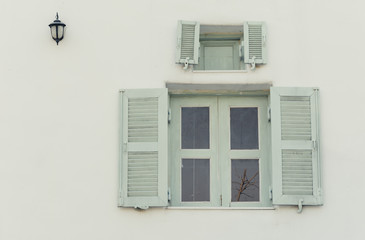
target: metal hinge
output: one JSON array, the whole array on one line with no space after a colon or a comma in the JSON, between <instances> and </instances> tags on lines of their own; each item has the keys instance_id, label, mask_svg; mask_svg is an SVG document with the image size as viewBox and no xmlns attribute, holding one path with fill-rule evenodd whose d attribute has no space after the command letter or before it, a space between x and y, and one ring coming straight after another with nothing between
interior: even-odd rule
<instances>
[{"instance_id":1,"label":"metal hinge","mask_svg":"<svg viewBox=\"0 0 365 240\"><path fill-rule=\"evenodd\" d=\"M187 70L188 69L189 63L189 57L187 57L184 62L184 68L182 69Z\"/></svg>"},{"instance_id":2,"label":"metal hinge","mask_svg":"<svg viewBox=\"0 0 365 240\"><path fill-rule=\"evenodd\" d=\"M252 57L251 68L250 68L252 71L255 70L256 66L256 62L255 61L256 57L254 56Z\"/></svg>"},{"instance_id":3,"label":"metal hinge","mask_svg":"<svg viewBox=\"0 0 365 240\"><path fill-rule=\"evenodd\" d=\"M239 56L243 62L244 60L244 41L241 41L241 44L239 46Z\"/></svg>"},{"instance_id":4,"label":"metal hinge","mask_svg":"<svg viewBox=\"0 0 365 240\"><path fill-rule=\"evenodd\" d=\"M222 193L220 196L220 206L222 206Z\"/></svg>"},{"instance_id":5,"label":"metal hinge","mask_svg":"<svg viewBox=\"0 0 365 240\"><path fill-rule=\"evenodd\" d=\"M122 190L119 190L119 206L122 206L123 204L123 195Z\"/></svg>"},{"instance_id":6,"label":"metal hinge","mask_svg":"<svg viewBox=\"0 0 365 240\"><path fill-rule=\"evenodd\" d=\"M171 121L171 108L169 108L168 111L168 123L172 122Z\"/></svg>"},{"instance_id":7,"label":"metal hinge","mask_svg":"<svg viewBox=\"0 0 365 240\"><path fill-rule=\"evenodd\" d=\"M318 196L321 196L322 192L321 188L318 188L317 192Z\"/></svg>"},{"instance_id":8,"label":"metal hinge","mask_svg":"<svg viewBox=\"0 0 365 240\"><path fill-rule=\"evenodd\" d=\"M272 188L273 187L269 186L269 199L272 200L273 199L273 195Z\"/></svg>"},{"instance_id":9,"label":"metal hinge","mask_svg":"<svg viewBox=\"0 0 365 240\"><path fill-rule=\"evenodd\" d=\"M301 213L302 212L303 206L303 202L304 200L303 199L299 199L298 204L298 211L296 212Z\"/></svg>"},{"instance_id":10,"label":"metal hinge","mask_svg":"<svg viewBox=\"0 0 365 240\"><path fill-rule=\"evenodd\" d=\"M268 118L268 122L271 122L271 108L269 107L268 106L268 110L267 114Z\"/></svg>"},{"instance_id":11,"label":"metal hinge","mask_svg":"<svg viewBox=\"0 0 365 240\"><path fill-rule=\"evenodd\" d=\"M312 140L312 149L315 151L317 148L317 144L318 144L317 140Z\"/></svg>"},{"instance_id":12,"label":"metal hinge","mask_svg":"<svg viewBox=\"0 0 365 240\"><path fill-rule=\"evenodd\" d=\"M168 192L167 193L168 197L168 201L171 201L171 193L170 188L168 188Z\"/></svg>"}]
</instances>

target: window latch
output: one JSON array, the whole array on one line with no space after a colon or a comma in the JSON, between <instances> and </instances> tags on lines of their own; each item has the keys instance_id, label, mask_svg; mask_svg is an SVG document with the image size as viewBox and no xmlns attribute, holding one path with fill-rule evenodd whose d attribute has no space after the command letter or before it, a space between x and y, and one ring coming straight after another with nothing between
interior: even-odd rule
<instances>
[{"instance_id":1,"label":"window latch","mask_svg":"<svg viewBox=\"0 0 365 240\"><path fill-rule=\"evenodd\" d=\"M185 60L184 64L185 64L184 68L182 69L187 70L189 63L189 58L188 56Z\"/></svg>"}]
</instances>

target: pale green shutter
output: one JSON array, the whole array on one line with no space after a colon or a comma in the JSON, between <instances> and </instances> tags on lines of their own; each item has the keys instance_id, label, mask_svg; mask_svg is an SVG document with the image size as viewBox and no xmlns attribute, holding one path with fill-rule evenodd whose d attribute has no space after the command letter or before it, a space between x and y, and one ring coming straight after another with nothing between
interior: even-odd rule
<instances>
[{"instance_id":1,"label":"pale green shutter","mask_svg":"<svg viewBox=\"0 0 365 240\"><path fill-rule=\"evenodd\" d=\"M177 38L176 61L178 63L198 64L199 52L199 43L200 25L198 22L186 21L178 21Z\"/></svg>"},{"instance_id":2,"label":"pale green shutter","mask_svg":"<svg viewBox=\"0 0 365 240\"><path fill-rule=\"evenodd\" d=\"M273 204L292 205L310 205L318 205L322 204L321 184L320 173L318 117L318 89L308 88L279 88L273 87L270 89L271 111L272 139L273 199Z\"/></svg>"},{"instance_id":3,"label":"pale green shutter","mask_svg":"<svg viewBox=\"0 0 365 240\"><path fill-rule=\"evenodd\" d=\"M245 22L244 25L244 63L252 64L254 69L255 64L263 64L267 63L266 38L266 24L263 22Z\"/></svg>"},{"instance_id":4,"label":"pale green shutter","mask_svg":"<svg viewBox=\"0 0 365 240\"><path fill-rule=\"evenodd\" d=\"M121 90L120 143L120 187L119 206L140 208L144 209L155 206L167 206L167 126L168 120L167 93L167 89L136 89L132 90Z\"/></svg>"}]
</instances>

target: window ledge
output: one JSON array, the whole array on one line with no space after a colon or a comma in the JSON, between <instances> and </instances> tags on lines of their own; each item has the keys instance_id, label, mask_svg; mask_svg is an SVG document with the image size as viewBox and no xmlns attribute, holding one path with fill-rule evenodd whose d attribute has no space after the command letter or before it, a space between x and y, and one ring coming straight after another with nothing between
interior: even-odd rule
<instances>
[{"instance_id":1,"label":"window ledge","mask_svg":"<svg viewBox=\"0 0 365 240\"><path fill-rule=\"evenodd\" d=\"M276 208L274 207L168 207L165 209L174 210L276 210Z\"/></svg>"},{"instance_id":2,"label":"window ledge","mask_svg":"<svg viewBox=\"0 0 365 240\"><path fill-rule=\"evenodd\" d=\"M249 71L247 70L193 70L193 73L246 73Z\"/></svg>"},{"instance_id":3,"label":"window ledge","mask_svg":"<svg viewBox=\"0 0 365 240\"><path fill-rule=\"evenodd\" d=\"M247 95L265 95L265 96L269 95L269 91L272 84L271 82L260 83L232 84L212 84L182 83L166 82L166 87L168 88L169 94L174 94L178 95L180 94L184 95L188 94L211 95L225 95L223 94L232 95L238 95L242 96Z\"/></svg>"}]
</instances>

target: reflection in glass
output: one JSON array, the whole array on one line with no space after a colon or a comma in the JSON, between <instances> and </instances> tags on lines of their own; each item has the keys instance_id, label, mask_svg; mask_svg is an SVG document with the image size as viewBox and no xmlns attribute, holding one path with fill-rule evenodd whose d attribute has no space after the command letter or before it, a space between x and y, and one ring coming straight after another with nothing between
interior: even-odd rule
<instances>
[{"instance_id":1,"label":"reflection in glass","mask_svg":"<svg viewBox=\"0 0 365 240\"><path fill-rule=\"evenodd\" d=\"M181 169L182 177L182 201L210 201L210 166L209 159L182 159L182 171Z\"/></svg>"},{"instance_id":2,"label":"reflection in glass","mask_svg":"<svg viewBox=\"0 0 365 240\"><path fill-rule=\"evenodd\" d=\"M253 107L249 108L230 108L230 123L231 149L258 149L258 109Z\"/></svg>"},{"instance_id":3,"label":"reflection in glass","mask_svg":"<svg viewBox=\"0 0 365 240\"><path fill-rule=\"evenodd\" d=\"M231 161L231 201L234 202L255 201L259 201L260 197L260 190L259 188L260 184L259 179L260 181L259 172L259 163L258 159L235 159Z\"/></svg>"},{"instance_id":4,"label":"reflection in glass","mask_svg":"<svg viewBox=\"0 0 365 240\"><path fill-rule=\"evenodd\" d=\"M209 107L183 107L181 110L182 117L181 122L182 126L181 127L181 144L182 149L209 149L209 140L210 136L209 131Z\"/></svg>"}]
</instances>

